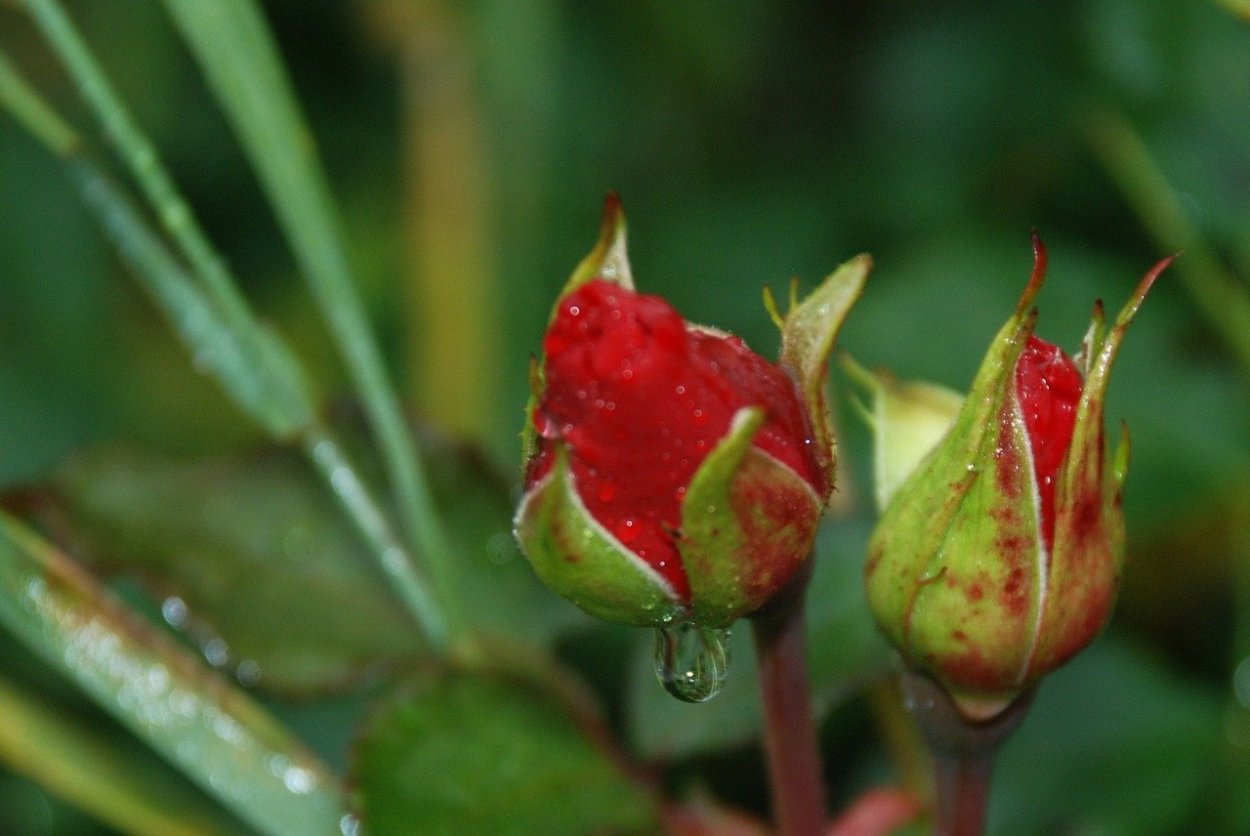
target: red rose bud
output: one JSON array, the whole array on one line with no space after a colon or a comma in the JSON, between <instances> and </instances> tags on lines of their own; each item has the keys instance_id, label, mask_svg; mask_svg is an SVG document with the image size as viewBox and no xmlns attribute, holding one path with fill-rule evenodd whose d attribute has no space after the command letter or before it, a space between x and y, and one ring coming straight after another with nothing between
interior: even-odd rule
<instances>
[{"instance_id":1,"label":"red rose bud","mask_svg":"<svg viewBox=\"0 0 1250 836\"><path fill-rule=\"evenodd\" d=\"M685 619L705 627L723 627L764 604L804 566L833 483L832 437L822 391L825 362L841 322L864 282L870 261L862 255L839 270L782 321L782 361L776 365L751 352L739 338L688 323L663 299L634 292L624 245L624 222L614 198L609 200L600 244L575 272L559 300L543 342L544 360L535 369L526 435L525 495L516 515L516 536L537 573L549 586L595 616L627 624L659 626Z\"/></svg>"},{"instance_id":2,"label":"red rose bud","mask_svg":"<svg viewBox=\"0 0 1250 836\"><path fill-rule=\"evenodd\" d=\"M890 481L878 496L885 509L870 542L866 576L870 606L880 626L912 668L935 676L970 718L991 717L1029 685L1073 656L1096 636L1111 614L1125 552L1121 494L1129 457L1126 432L1112 456L1103 437L1103 407L1111 367L1126 330L1152 284L1171 259L1159 263L1145 277L1108 332L1100 303L1095 305L1092 324L1076 360L1032 334L1037 312L1030 307L1045 277L1046 257L1036 237L1034 272L1014 314L996 337L962 405L953 394L915 398L916 385L873 378L858 367L852 370L875 394L871 413L879 454L897 439L902 442L887 471ZM949 416L948 429L938 437L944 415Z\"/></svg>"}]
</instances>

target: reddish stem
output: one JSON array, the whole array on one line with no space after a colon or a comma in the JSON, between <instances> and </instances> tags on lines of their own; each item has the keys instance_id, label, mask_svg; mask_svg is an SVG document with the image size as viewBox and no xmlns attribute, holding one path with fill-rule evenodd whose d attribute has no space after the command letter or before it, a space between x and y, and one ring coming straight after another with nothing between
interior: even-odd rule
<instances>
[{"instance_id":1,"label":"reddish stem","mask_svg":"<svg viewBox=\"0 0 1250 836\"><path fill-rule=\"evenodd\" d=\"M824 827L826 814L823 778L810 699L805 646L804 600L807 578L801 577L750 619L758 660L758 671L765 726L765 747L768 763L773 813L779 836L819 836Z\"/></svg>"},{"instance_id":2,"label":"reddish stem","mask_svg":"<svg viewBox=\"0 0 1250 836\"><path fill-rule=\"evenodd\" d=\"M1014 733L1026 715L1034 694L1032 687L1017 697L993 717L978 722L963 715L942 686L926 675L907 670L901 678L906 704L933 754L936 799L933 812L935 836L979 836L983 833L994 759L1002 743Z\"/></svg>"},{"instance_id":3,"label":"reddish stem","mask_svg":"<svg viewBox=\"0 0 1250 836\"><path fill-rule=\"evenodd\" d=\"M979 836L983 833L994 757L955 757L935 755L934 772L935 785L934 836Z\"/></svg>"}]
</instances>

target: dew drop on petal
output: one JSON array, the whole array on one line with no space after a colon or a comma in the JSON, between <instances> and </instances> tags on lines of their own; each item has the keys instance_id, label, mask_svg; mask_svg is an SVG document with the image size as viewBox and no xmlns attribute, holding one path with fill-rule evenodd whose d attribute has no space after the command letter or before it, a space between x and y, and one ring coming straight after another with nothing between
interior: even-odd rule
<instances>
[{"instance_id":1,"label":"dew drop on petal","mask_svg":"<svg viewBox=\"0 0 1250 836\"><path fill-rule=\"evenodd\" d=\"M615 533L618 539L623 543L628 544L636 540L640 532L640 528L632 518L627 518L618 523L615 528Z\"/></svg>"},{"instance_id":2,"label":"dew drop on petal","mask_svg":"<svg viewBox=\"0 0 1250 836\"><path fill-rule=\"evenodd\" d=\"M728 673L729 659L727 644L730 633L728 629L705 629L686 621L675 626L657 628L655 632L654 659L657 678L666 690L679 700L694 703L707 701L718 693Z\"/></svg>"}]
</instances>

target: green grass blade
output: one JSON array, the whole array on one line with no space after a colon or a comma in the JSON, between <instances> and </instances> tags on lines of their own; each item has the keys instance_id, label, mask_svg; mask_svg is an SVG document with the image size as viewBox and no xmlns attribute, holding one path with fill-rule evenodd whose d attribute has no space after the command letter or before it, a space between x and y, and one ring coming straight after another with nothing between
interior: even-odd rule
<instances>
[{"instance_id":1,"label":"green grass blade","mask_svg":"<svg viewBox=\"0 0 1250 836\"><path fill-rule=\"evenodd\" d=\"M381 356L350 274L330 193L311 139L263 14L253 0L164 0L167 9L186 40L255 168L299 263L330 326L381 447L385 466L403 513L403 527L434 578L453 633L459 628L447 539L434 510L416 447L404 424L398 398L388 382Z\"/></svg>"},{"instance_id":2,"label":"green grass blade","mask_svg":"<svg viewBox=\"0 0 1250 836\"><path fill-rule=\"evenodd\" d=\"M1162 249L1183 252L1174 267L1188 291L1244 370L1250 374L1250 290L1227 269L1201 231L1187 214L1178 195L1169 183L1141 137L1125 117L1115 112L1098 112L1090 119L1088 135L1093 148L1147 231Z\"/></svg>"},{"instance_id":3,"label":"green grass blade","mask_svg":"<svg viewBox=\"0 0 1250 836\"><path fill-rule=\"evenodd\" d=\"M73 131L48 107L0 54L0 100L30 132L66 161L70 173L132 271L165 312L202 369L213 372L236 403L279 440L302 437L311 456L326 434L314 427L315 409L302 369L284 343L244 307L233 312L225 310L210 281L206 293L169 250L126 195L86 159L77 157L78 141ZM433 647L442 648L447 632L439 605L375 498L366 490L350 461L331 443L335 454L332 468L316 462L352 519L373 548L373 555ZM59 8L47 0L36 0L47 12L62 47L78 59L68 64L76 72L99 73ZM124 115L112 117L126 125L130 123L102 80L87 84L100 104ZM197 228L189 213L174 211L184 219L175 227L182 232ZM336 482L350 483L352 490L341 490ZM220 277L233 286L233 279L223 272Z\"/></svg>"},{"instance_id":4,"label":"green grass blade","mask_svg":"<svg viewBox=\"0 0 1250 836\"><path fill-rule=\"evenodd\" d=\"M136 616L69 558L7 515L0 514L0 622L50 665L65 674L135 734L259 832L276 836L339 833L345 810L341 787L325 766L251 698L208 670L192 653Z\"/></svg>"},{"instance_id":5,"label":"green grass blade","mask_svg":"<svg viewBox=\"0 0 1250 836\"><path fill-rule=\"evenodd\" d=\"M148 201L155 209L161 225L177 246L223 316L241 331L251 328L252 318L245 299L166 170L155 148L134 120L61 6L54 0L26 0L27 8L45 36L66 65L80 92L99 120L106 136L130 171Z\"/></svg>"},{"instance_id":6,"label":"green grass blade","mask_svg":"<svg viewBox=\"0 0 1250 836\"><path fill-rule=\"evenodd\" d=\"M221 836L244 833L244 825L228 816L192 786L177 778L155 755L123 732L102 730L76 714L49 704L45 698L0 678L0 762L34 780L52 792L114 828L136 836Z\"/></svg>"},{"instance_id":7,"label":"green grass blade","mask_svg":"<svg viewBox=\"0 0 1250 836\"><path fill-rule=\"evenodd\" d=\"M56 114L21 77L4 54L0 52L0 101L28 131L57 156L65 157L75 152L81 141L75 131Z\"/></svg>"},{"instance_id":8,"label":"green grass blade","mask_svg":"<svg viewBox=\"0 0 1250 836\"><path fill-rule=\"evenodd\" d=\"M229 324L204 295L122 192L86 160L71 160L68 171L79 186L87 205L93 210L136 277L163 310L201 368L211 370L240 407L278 437L289 437L306 430L313 423L314 407L298 365L278 338L255 322L245 334Z\"/></svg>"}]
</instances>

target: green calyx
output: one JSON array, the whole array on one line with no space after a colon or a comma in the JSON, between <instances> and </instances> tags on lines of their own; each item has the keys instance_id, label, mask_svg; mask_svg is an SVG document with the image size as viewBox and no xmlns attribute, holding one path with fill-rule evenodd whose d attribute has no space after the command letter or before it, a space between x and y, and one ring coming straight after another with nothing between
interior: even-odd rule
<instances>
[{"instance_id":1,"label":"green calyx","mask_svg":"<svg viewBox=\"0 0 1250 836\"><path fill-rule=\"evenodd\" d=\"M557 444L552 469L529 490L519 507L514 522L516 537L536 573L549 587L591 615L612 622L638 626L662 626L685 616L685 609L668 583L649 565L622 544L592 517L577 495L564 445Z\"/></svg>"},{"instance_id":2,"label":"green calyx","mask_svg":"<svg viewBox=\"0 0 1250 836\"><path fill-rule=\"evenodd\" d=\"M729 432L703 460L684 496L677 546L690 586L690 601L683 604L661 575L600 525L580 501L564 445L557 445L552 469L532 487L517 510L515 534L536 572L548 586L596 618L636 626L665 626L682 619L709 628L725 627L764 604L793 577L809 557L824 503L803 477L751 444L765 417L763 409L748 406L736 413Z\"/></svg>"},{"instance_id":3,"label":"green calyx","mask_svg":"<svg viewBox=\"0 0 1250 836\"><path fill-rule=\"evenodd\" d=\"M808 559L824 502L804 479L785 465L753 446L752 439L766 418L763 409L748 406L735 415L729 432L703 461L688 488L682 506L682 529L678 544L691 589L691 620L703 627L724 627L766 603Z\"/></svg>"},{"instance_id":4,"label":"green calyx","mask_svg":"<svg viewBox=\"0 0 1250 836\"><path fill-rule=\"evenodd\" d=\"M788 313L782 317L770 292L765 291L765 306L783 333L779 364L795 382L806 408L819 464L831 490L836 461L834 432L824 393L827 362L835 340L849 311L861 293L872 267L871 255L860 254L841 265L800 303L796 303L793 285Z\"/></svg>"}]
</instances>

